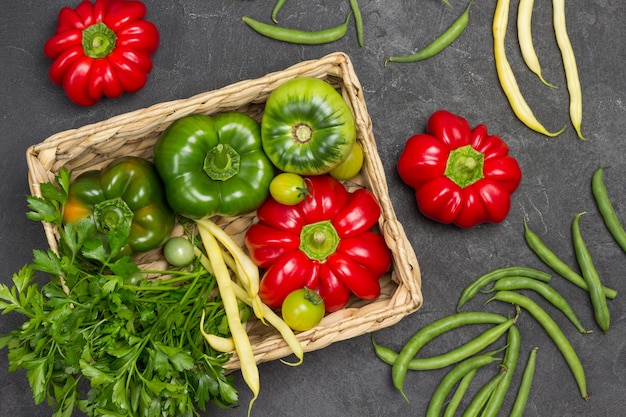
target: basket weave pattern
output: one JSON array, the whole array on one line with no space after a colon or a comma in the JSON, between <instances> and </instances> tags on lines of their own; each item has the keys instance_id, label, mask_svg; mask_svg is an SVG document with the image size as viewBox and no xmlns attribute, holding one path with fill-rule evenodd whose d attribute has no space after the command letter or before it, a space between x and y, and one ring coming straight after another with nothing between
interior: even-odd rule
<instances>
[{"instance_id":1,"label":"basket weave pattern","mask_svg":"<svg viewBox=\"0 0 626 417\"><path fill-rule=\"evenodd\" d=\"M357 126L357 139L364 150L364 165L361 173L345 185L350 189L366 187L376 195L381 207L381 214L378 227L392 253L392 270L381 278L381 295L375 300L366 302L353 297L346 308L328 315L314 329L296 334L306 352L320 349L333 343L393 325L407 315L419 309L422 304L421 277L416 256L394 212L389 196L383 167L377 152L370 119L360 85L348 56L342 53L334 53L317 60L305 61L281 71L268 74L260 78L243 81L189 98L162 103L111 118L107 120L56 134L26 150L30 190L33 195L41 197L39 184L52 181L63 165L75 175L88 170L104 168L111 160L124 155L134 155L152 160L154 144L164 130L174 121L189 114L213 115L226 111L245 112L260 122L266 98L275 88L288 80L299 77L315 77L327 81L339 91L352 110ZM247 328L257 363L289 356L291 352L278 332L255 319L250 319ZM255 212L243 216L215 219L241 246L247 229L256 219ZM137 261L144 269L163 269L167 266L160 251L155 250L137 257ZM51 248L57 250L58 233L51 224L43 223L46 237ZM229 370L239 368L238 355L234 354L226 366Z\"/></svg>"}]
</instances>

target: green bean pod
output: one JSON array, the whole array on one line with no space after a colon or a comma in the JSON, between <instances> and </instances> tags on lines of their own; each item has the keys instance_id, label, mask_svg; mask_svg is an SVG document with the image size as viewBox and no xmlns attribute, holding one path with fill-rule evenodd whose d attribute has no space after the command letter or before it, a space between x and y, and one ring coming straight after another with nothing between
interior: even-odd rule
<instances>
[{"instance_id":1,"label":"green bean pod","mask_svg":"<svg viewBox=\"0 0 626 417\"><path fill-rule=\"evenodd\" d=\"M358 0L350 0L351 9L355 19L355 24L357 36L358 43L360 47L364 47L364 36L363 21L362 16L358 2Z\"/></svg>"},{"instance_id":2,"label":"green bean pod","mask_svg":"<svg viewBox=\"0 0 626 417\"><path fill-rule=\"evenodd\" d=\"M504 277L511 276L521 276L535 279L548 283L551 279L551 275L545 272L533 268L512 266L514 267L505 267L492 270L478 277L465 288L461 294L456 307L456 311L460 311L461 307L474 298L480 291L483 287L490 283L498 280Z\"/></svg>"},{"instance_id":3,"label":"green bean pod","mask_svg":"<svg viewBox=\"0 0 626 417\"><path fill-rule=\"evenodd\" d=\"M583 327L579 319L569 303L560 293L546 283L524 277L507 277L496 281L494 286L487 292L507 290L505 291L526 290L531 290L539 294L547 301L562 312L572 323L580 333L586 334L592 332Z\"/></svg>"},{"instance_id":4,"label":"green bean pod","mask_svg":"<svg viewBox=\"0 0 626 417\"><path fill-rule=\"evenodd\" d=\"M488 354L474 356L463 361L450 370L441 381L430 400L426 415L426 417L437 417L439 416L446 398L457 382L470 372L488 365L500 360L500 359Z\"/></svg>"},{"instance_id":5,"label":"green bean pod","mask_svg":"<svg viewBox=\"0 0 626 417\"><path fill-rule=\"evenodd\" d=\"M540 237L529 228L526 219L524 219L524 236L527 244L532 251L549 267L554 270L557 274L571 282L573 284L584 290L588 290L587 284L582 276L575 271L568 265L564 262L543 242ZM607 298L614 299L617 295L617 291L608 287L604 287L603 290Z\"/></svg>"},{"instance_id":6,"label":"green bean pod","mask_svg":"<svg viewBox=\"0 0 626 417\"><path fill-rule=\"evenodd\" d=\"M585 374L584 369L573 347L556 322L550 316L550 315L531 299L518 293L510 291L498 291L488 302L496 300L513 304L518 306L529 312L544 329L551 338L565 359L574 377L579 389L581 396L585 399L589 398L587 391Z\"/></svg>"},{"instance_id":7,"label":"green bean pod","mask_svg":"<svg viewBox=\"0 0 626 417\"><path fill-rule=\"evenodd\" d=\"M496 389L503 380L507 372L503 366L498 374L482 386L469 403L462 416L465 417L477 417L480 412Z\"/></svg>"},{"instance_id":8,"label":"green bean pod","mask_svg":"<svg viewBox=\"0 0 626 417\"><path fill-rule=\"evenodd\" d=\"M407 342L398 355L392 366L392 378L394 386L399 390L406 399L403 389L404 382L409 366L410 361L414 358L420 349L434 338L459 327L471 324L488 324L500 319L498 314L483 312L464 312L446 316L429 324L422 328Z\"/></svg>"},{"instance_id":9,"label":"green bean pod","mask_svg":"<svg viewBox=\"0 0 626 417\"><path fill-rule=\"evenodd\" d=\"M626 233L617 215L609 196L605 185L603 181L603 167L600 167L594 174L592 178L592 192L602 218L607 228L614 239L618 243L622 250L626 252Z\"/></svg>"},{"instance_id":10,"label":"green bean pod","mask_svg":"<svg viewBox=\"0 0 626 417\"><path fill-rule=\"evenodd\" d=\"M519 330L516 326L512 326L508 331L507 346L504 359L502 365L505 370L506 368L506 374L501 382L496 388L489 399L482 413L482 417L496 417L498 414L508 391L516 369L518 361L521 344L521 336Z\"/></svg>"},{"instance_id":11,"label":"green bean pod","mask_svg":"<svg viewBox=\"0 0 626 417\"><path fill-rule=\"evenodd\" d=\"M473 369L463 376L460 381L453 395L450 399L446 407L444 412L443 417L454 417L455 414L466 393L478 370L479 369Z\"/></svg>"},{"instance_id":12,"label":"green bean pod","mask_svg":"<svg viewBox=\"0 0 626 417\"><path fill-rule=\"evenodd\" d=\"M389 62L394 62L407 63L420 61L434 56L442 51L458 38L465 30L469 22L469 12L470 8L473 3L473 0L470 1L462 14L438 37L431 43L420 51L409 55L395 56L387 57L384 62L385 66Z\"/></svg>"},{"instance_id":13,"label":"green bean pod","mask_svg":"<svg viewBox=\"0 0 626 417\"><path fill-rule=\"evenodd\" d=\"M524 370L516 398L512 407L509 417L522 417L529 396L530 390L534 376L536 365L536 356L538 348L536 347L531 350L526 366Z\"/></svg>"},{"instance_id":14,"label":"green bean pod","mask_svg":"<svg viewBox=\"0 0 626 417\"><path fill-rule=\"evenodd\" d=\"M286 2L286 0L277 0L272 10L271 15L272 20L274 23L278 23L277 16L281 8L283 7Z\"/></svg>"},{"instance_id":15,"label":"green bean pod","mask_svg":"<svg viewBox=\"0 0 626 417\"><path fill-rule=\"evenodd\" d=\"M290 43L313 45L328 43L336 41L344 37L347 31L349 21L352 14L350 12L344 23L334 27L317 31L305 31L301 30L275 26L258 21L247 16L242 17L242 21L258 33L272 39Z\"/></svg>"},{"instance_id":16,"label":"green bean pod","mask_svg":"<svg viewBox=\"0 0 626 417\"><path fill-rule=\"evenodd\" d=\"M440 369L459 362L470 356L475 354L497 341L515 322L517 318L510 318L488 329L473 339L458 347L439 355L421 358L412 358L407 365L407 370L429 370ZM377 356L386 363L390 365L394 365L398 359L398 354L391 349L377 344L372 335L372 340Z\"/></svg>"},{"instance_id":17,"label":"green bean pod","mask_svg":"<svg viewBox=\"0 0 626 417\"><path fill-rule=\"evenodd\" d=\"M576 257L584 279L587 284L590 297L594 312L594 315L597 323L604 333L608 332L610 325L610 312L608 308L606 297L603 291L600 277L595 267L590 253L582 236L579 225L579 219L583 213L578 213L572 222L572 232Z\"/></svg>"}]
</instances>

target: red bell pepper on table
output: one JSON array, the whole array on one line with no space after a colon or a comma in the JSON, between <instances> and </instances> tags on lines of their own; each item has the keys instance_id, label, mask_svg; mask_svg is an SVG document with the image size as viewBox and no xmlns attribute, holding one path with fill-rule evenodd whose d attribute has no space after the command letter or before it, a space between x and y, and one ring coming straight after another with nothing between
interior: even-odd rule
<instances>
[{"instance_id":1,"label":"red bell pepper on table","mask_svg":"<svg viewBox=\"0 0 626 417\"><path fill-rule=\"evenodd\" d=\"M84 0L74 9L66 6L59 11L56 33L44 44L44 54L54 61L48 74L54 83L62 85L69 98L78 105L87 106L95 105L102 97L117 98L125 92L132 93L139 91L146 84L148 75L153 67L151 56L158 48L160 40L159 32L155 25L145 20L146 7L142 2L135 0L96 0L94 4L88 0Z\"/></svg>"},{"instance_id":2,"label":"red bell pepper on table","mask_svg":"<svg viewBox=\"0 0 626 417\"><path fill-rule=\"evenodd\" d=\"M376 298L380 293L379 277L391 267L391 255L382 235L370 230L377 222L380 215L380 207L373 193L366 189L349 192L342 183L328 175L309 177L310 194L301 202L295 205L284 205L269 197L257 211L259 222L251 226L246 233L245 242L251 257L258 266L266 270L261 280L259 294L262 300L272 308L279 309L288 294L304 287L318 291L325 304L326 312L333 312L344 307L352 294L367 301Z\"/></svg>"},{"instance_id":3,"label":"red bell pepper on table","mask_svg":"<svg viewBox=\"0 0 626 417\"><path fill-rule=\"evenodd\" d=\"M462 228L469 228L482 223L498 223L504 220L509 212L511 203L510 196L520 184L522 173L517 161L510 155L508 146L500 137L488 134L486 126L481 124L472 129L466 119L444 110L438 110L428 120L425 134L417 134L409 138L398 160L398 172L403 181L414 189L419 210L428 218L446 224L452 223Z\"/></svg>"}]
</instances>

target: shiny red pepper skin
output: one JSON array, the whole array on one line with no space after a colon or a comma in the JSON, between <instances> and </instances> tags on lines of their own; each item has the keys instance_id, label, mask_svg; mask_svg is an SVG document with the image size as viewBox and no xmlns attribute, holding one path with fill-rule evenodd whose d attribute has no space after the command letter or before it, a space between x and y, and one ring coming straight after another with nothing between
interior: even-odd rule
<instances>
[{"instance_id":1,"label":"shiny red pepper skin","mask_svg":"<svg viewBox=\"0 0 626 417\"><path fill-rule=\"evenodd\" d=\"M522 175L521 170L516 159L508 155L509 149L507 145L500 137L488 134L486 126L481 124L472 129L466 119L444 110L438 110L428 120L425 134L418 134L409 138L398 160L398 172L403 181L414 189L419 210L428 218L446 224L452 223L462 228L469 228L482 223L498 223L504 220L509 212L511 203L510 196L519 186Z\"/></svg>"},{"instance_id":2,"label":"shiny red pepper skin","mask_svg":"<svg viewBox=\"0 0 626 417\"><path fill-rule=\"evenodd\" d=\"M94 4L89 0L84 0L74 9L67 7L62 8L59 13L56 33L44 44L44 54L53 61L49 74L51 80L56 84L62 85L69 98L76 104L86 106L95 105L102 97L117 98L125 92L132 93L139 91L146 83L153 66L151 56L157 50L160 40L159 32L155 25L145 20L146 6L138 0L96 0Z\"/></svg>"},{"instance_id":3,"label":"shiny red pepper skin","mask_svg":"<svg viewBox=\"0 0 626 417\"><path fill-rule=\"evenodd\" d=\"M348 192L342 183L327 175L309 177L312 194L295 206L282 205L270 197L257 211L259 222L251 226L246 233L245 244L254 262L265 271L260 284L260 297L270 307L278 309L286 296L294 290L306 287L317 291L324 300L327 313L344 307L352 294L367 301L376 298L380 293L379 277L391 267L391 254L382 236L370 230L378 221L380 214L380 207L375 197L369 190L359 189L353 192ZM335 245L325 245L336 237Z\"/></svg>"}]
</instances>

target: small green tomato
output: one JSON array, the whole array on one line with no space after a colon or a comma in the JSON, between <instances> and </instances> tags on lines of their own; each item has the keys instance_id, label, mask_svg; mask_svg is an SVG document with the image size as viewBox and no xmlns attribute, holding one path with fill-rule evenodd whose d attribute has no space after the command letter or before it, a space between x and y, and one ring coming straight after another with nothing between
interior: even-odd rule
<instances>
[{"instance_id":1,"label":"small green tomato","mask_svg":"<svg viewBox=\"0 0 626 417\"><path fill-rule=\"evenodd\" d=\"M323 300L317 291L304 287L304 288L296 290L287 295L283 302L281 309L283 319L288 326L293 330L298 331L306 331L316 326L323 319L325 312L325 306Z\"/></svg>"},{"instance_id":2,"label":"small green tomato","mask_svg":"<svg viewBox=\"0 0 626 417\"><path fill-rule=\"evenodd\" d=\"M195 257L193 244L186 238L181 236L177 236L169 239L165 244L163 249L165 258L168 263L176 267L185 266L191 263Z\"/></svg>"},{"instance_id":3,"label":"small green tomato","mask_svg":"<svg viewBox=\"0 0 626 417\"><path fill-rule=\"evenodd\" d=\"M362 167L364 158L361 145L357 142L355 142L347 158L336 167L329 172L332 177L338 180L343 181L349 180L358 174Z\"/></svg>"},{"instance_id":4,"label":"small green tomato","mask_svg":"<svg viewBox=\"0 0 626 417\"><path fill-rule=\"evenodd\" d=\"M269 190L272 197L278 202L284 205L295 205L302 201L309 194L310 189L307 185L307 180L298 174L285 172L277 175L273 178L269 186Z\"/></svg>"}]
</instances>

